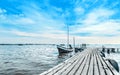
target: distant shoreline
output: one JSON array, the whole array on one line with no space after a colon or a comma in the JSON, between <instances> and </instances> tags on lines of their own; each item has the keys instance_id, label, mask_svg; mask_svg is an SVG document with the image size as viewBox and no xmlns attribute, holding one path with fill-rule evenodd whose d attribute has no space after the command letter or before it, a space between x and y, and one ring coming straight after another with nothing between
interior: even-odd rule
<instances>
[{"instance_id":1,"label":"distant shoreline","mask_svg":"<svg viewBox=\"0 0 120 75\"><path fill-rule=\"evenodd\" d=\"M1 45L22 45L20 46L25 45L57 45L55 44L0 44Z\"/></svg>"}]
</instances>

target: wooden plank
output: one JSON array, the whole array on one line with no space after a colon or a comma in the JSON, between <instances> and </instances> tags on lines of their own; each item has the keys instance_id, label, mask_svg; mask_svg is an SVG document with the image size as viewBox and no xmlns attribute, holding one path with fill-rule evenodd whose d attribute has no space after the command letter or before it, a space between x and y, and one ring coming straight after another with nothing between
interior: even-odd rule
<instances>
[{"instance_id":1,"label":"wooden plank","mask_svg":"<svg viewBox=\"0 0 120 75\"><path fill-rule=\"evenodd\" d=\"M106 62L108 65L111 71L113 71L115 75L120 75L111 64L107 61Z\"/></svg>"},{"instance_id":2,"label":"wooden plank","mask_svg":"<svg viewBox=\"0 0 120 75\"><path fill-rule=\"evenodd\" d=\"M65 75L69 73L70 71L80 59L82 58L83 54L80 53L80 57L79 55L77 60L79 60L77 61L71 65L71 66L67 68L62 72L58 74L58 73L55 75L59 74L57 75ZM84 53L86 53L85 51Z\"/></svg>"},{"instance_id":3,"label":"wooden plank","mask_svg":"<svg viewBox=\"0 0 120 75\"><path fill-rule=\"evenodd\" d=\"M85 58L81 65L80 64L75 74L76 75L80 75L83 70L88 59L88 55L89 57L88 53L85 57Z\"/></svg>"},{"instance_id":4,"label":"wooden plank","mask_svg":"<svg viewBox=\"0 0 120 75\"><path fill-rule=\"evenodd\" d=\"M99 71L100 75L106 75L105 71L101 62L100 61L99 57L98 59L98 54L96 54L96 57L97 61L96 59L98 66L99 64Z\"/></svg>"},{"instance_id":5,"label":"wooden plank","mask_svg":"<svg viewBox=\"0 0 120 75\"><path fill-rule=\"evenodd\" d=\"M90 64L89 69L87 74L92 75L94 75L94 54L91 55L91 60L89 66Z\"/></svg>"},{"instance_id":6,"label":"wooden plank","mask_svg":"<svg viewBox=\"0 0 120 75\"><path fill-rule=\"evenodd\" d=\"M119 75L119 74L112 66L109 62L106 62L104 58L100 56L100 51L97 50L99 49L91 48L89 49L87 49L82 52L78 53L72 57L60 64L53 68L48 71L45 72L39 75Z\"/></svg>"},{"instance_id":7,"label":"wooden plank","mask_svg":"<svg viewBox=\"0 0 120 75\"><path fill-rule=\"evenodd\" d=\"M73 57L75 58L70 58L68 61L64 62L64 66L63 66L59 68L60 67L56 68L54 71L50 71L52 72L48 74L51 75L49 74L61 73L63 71L72 64L75 63L73 62L77 60L77 56ZM78 56L79 56L79 55L78 54Z\"/></svg>"},{"instance_id":8,"label":"wooden plank","mask_svg":"<svg viewBox=\"0 0 120 75\"><path fill-rule=\"evenodd\" d=\"M101 62L103 66L103 68L105 72L105 74L110 75L119 75L118 72L117 73L114 69L113 71L114 68L110 69L109 65L110 66L110 64L109 64L105 61L104 57L102 57L100 56L100 52L97 52L97 57L98 55L99 59Z\"/></svg>"},{"instance_id":9,"label":"wooden plank","mask_svg":"<svg viewBox=\"0 0 120 75\"><path fill-rule=\"evenodd\" d=\"M65 71L69 69L70 69L70 67L78 61L79 56L75 58L77 58L75 61L71 60L72 61L73 61L72 63L67 66L66 64L66 66L61 69L63 70L60 70L56 73L53 75L60 75Z\"/></svg>"},{"instance_id":10,"label":"wooden plank","mask_svg":"<svg viewBox=\"0 0 120 75\"><path fill-rule=\"evenodd\" d=\"M93 67L93 73L94 71L93 75L100 75L99 64L98 65L96 54L94 54L94 61L93 59L94 63L93 65L94 69Z\"/></svg>"},{"instance_id":11,"label":"wooden plank","mask_svg":"<svg viewBox=\"0 0 120 75\"><path fill-rule=\"evenodd\" d=\"M91 59L91 55L90 53L87 59L87 60L84 65L85 65L82 72L81 71L81 75L87 75L88 73L89 68Z\"/></svg>"},{"instance_id":12,"label":"wooden plank","mask_svg":"<svg viewBox=\"0 0 120 75\"><path fill-rule=\"evenodd\" d=\"M69 63L71 63L72 58L73 60L73 61L77 59L76 57L80 54L78 53L76 54L72 57L60 64L50 69L49 70L42 73L39 75L48 75L46 74L50 75L48 74L53 74L60 70Z\"/></svg>"},{"instance_id":13,"label":"wooden plank","mask_svg":"<svg viewBox=\"0 0 120 75\"><path fill-rule=\"evenodd\" d=\"M98 54L100 60L103 65L103 67L107 75L114 75L106 64L104 60L105 59L101 59L103 58Z\"/></svg>"},{"instance_id":14,"label":"wooden plank","mask_svg":"<svg viewBox=\"0 0 120 75\"><path fill-rule=\"evenodd\" d=\"M85 58L86 57L81 57L77 62L72 65L70 66L72 67L70 67L65 71L61 74L63 75L73 75L76 71L76 70Z\"/></svg>"}]
</instances>

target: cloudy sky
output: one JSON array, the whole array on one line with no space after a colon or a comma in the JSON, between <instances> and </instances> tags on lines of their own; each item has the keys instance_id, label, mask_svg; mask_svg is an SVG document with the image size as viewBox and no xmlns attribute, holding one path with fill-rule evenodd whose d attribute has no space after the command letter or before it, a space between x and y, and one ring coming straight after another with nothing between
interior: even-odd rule
<instances>
[{"instance_id":1,"label":"cloudy sky","mask_svg":"<svg viewBox=\"0 0 120 75\"><path fill-rule=\"evenodd\" d=\"M72 43L72 38L75 37L77 42L80 43L120 43L120 0L0 0L0 43L65 43L66 41L67 25L69 25L70 33L70 40Z\"/></svg>"}]
</instances>

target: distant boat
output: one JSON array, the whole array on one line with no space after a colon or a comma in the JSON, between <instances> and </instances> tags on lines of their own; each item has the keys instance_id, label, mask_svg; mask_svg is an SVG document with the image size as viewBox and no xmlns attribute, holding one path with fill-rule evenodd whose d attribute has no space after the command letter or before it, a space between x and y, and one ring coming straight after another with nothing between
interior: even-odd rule
<instances>
[{"instance_id":1,"label":"distant boat","mask_svg":"<svg viewBox=\"0 0 120 75\"><path fill-rule=\"evenodd\" d=\"M23 46L23 44L18 44L18 46Z\"/></svg>"},{"instance_id":2,"label":"distant boat","mask_svg":"<svg viewBox=\"0 0 120 75\"><path fill-rule=\"evenodd\" d=\"M67 48L61 45L57 45L57 47L59 54L72 52L73 50L73 49L70 44L69 47L70 48Z\"/></svg>"}]
</instances>

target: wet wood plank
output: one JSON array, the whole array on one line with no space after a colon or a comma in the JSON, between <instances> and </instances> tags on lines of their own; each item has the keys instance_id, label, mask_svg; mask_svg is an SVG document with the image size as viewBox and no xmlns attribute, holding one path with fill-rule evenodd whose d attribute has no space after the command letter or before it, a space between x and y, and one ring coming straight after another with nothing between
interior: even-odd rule
<instances>
[{"instance_id":1,"label":"wet wood plank","mask_svg":"<svg viewBox=\"0 0 120 75\"><path fill-rule=\"evenodd\" d=\"M105 61L105 58L101 57L100 53L101 52L97 50L99 49L94 48L90 48L85 50L82 52L80 52L75 55L64 62L47 71L39 75L119 75L117 71L111 66L109 62Z\"/></svg>"}]
</instances>

